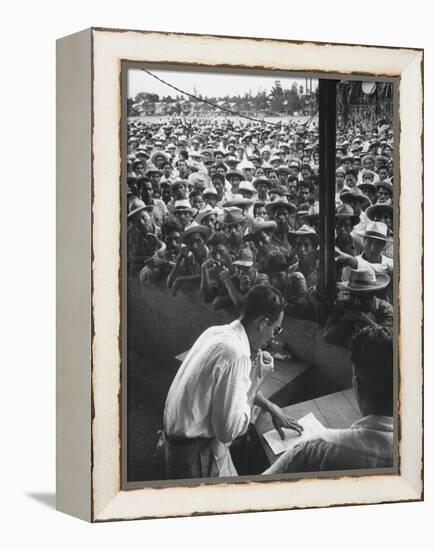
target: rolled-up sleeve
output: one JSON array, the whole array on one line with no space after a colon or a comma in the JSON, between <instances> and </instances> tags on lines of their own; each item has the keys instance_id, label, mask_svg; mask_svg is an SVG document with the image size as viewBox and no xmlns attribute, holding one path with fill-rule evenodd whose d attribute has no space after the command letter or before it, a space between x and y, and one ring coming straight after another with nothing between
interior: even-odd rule
<instances>
[{"instance_id":1,"label":"rolled-up sleeve","mask_svg":"<svg viewBox=\"0 0 434 550\"><path fill-rule=\"evenodd\" d=\"M247 397L251 382L249 377L251 365L247 358L238 356L233 357L228 351L223 350L221 353L215 369L215 383L212 397L211 416L212 425L217 439L225 443L229 443L246 431L250 420L251 411Z\"/></svg>"}]
</instances>

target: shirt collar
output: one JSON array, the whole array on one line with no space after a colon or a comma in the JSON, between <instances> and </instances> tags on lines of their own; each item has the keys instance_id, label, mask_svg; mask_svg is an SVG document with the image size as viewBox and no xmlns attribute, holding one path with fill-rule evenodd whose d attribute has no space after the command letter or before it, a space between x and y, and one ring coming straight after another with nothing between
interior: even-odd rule
<instances>
[{"instance_id":1,"label":"shirt collar","mask_svg":"<svg viewBox=\"0 0 434 550\"><path fill-rule=\"evenodd\" d=\"M394 424L393 417L376 415L368 415L355 422L351 427L357 429L370 429L378 431L389 432L393 432L393 428Z\"/></svg>"},{"instance_id":2,"label":"shirt collar","mask_svg":"<svg viewBox=\"0 0 434 550\"><path fill-rule=\"evenodd\" d=\"M229 324L229 325L232 329L237 335L240 339L244 348L246 354L250 357L251 352L250 348L250 344L244 327L238 318L236 320Z\"/></svg>"}]
</instances>

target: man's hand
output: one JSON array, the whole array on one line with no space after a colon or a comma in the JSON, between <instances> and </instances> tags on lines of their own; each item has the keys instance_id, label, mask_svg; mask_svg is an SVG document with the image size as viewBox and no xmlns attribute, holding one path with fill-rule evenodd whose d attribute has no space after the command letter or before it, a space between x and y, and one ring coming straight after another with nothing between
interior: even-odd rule
<instances>
[{"instance_id":1,"label":"man's hand","mask_svg":"<svg viewBox=\"0 0 434 550\"><path fill-rule=\"evenodd\" d=\"M282 440L286 439L285 438L283 428L291 429L297 431L300 436L303 431L303 427L294 419L288 415L281 409L277 406L270 410L273 424L275 428L278 432Z\"/></svg>"},{"instance_id":2,"label":"man's hand","mask_svg":"<svg viewBox=\"0 0 434 550\"><path fill-rule=\"evenodd\" d=\"M219 275L222 282L224 283L229 280L230 280L231 276L229 269L225 268L223 268Z\"/></svg>"}]
</instances>

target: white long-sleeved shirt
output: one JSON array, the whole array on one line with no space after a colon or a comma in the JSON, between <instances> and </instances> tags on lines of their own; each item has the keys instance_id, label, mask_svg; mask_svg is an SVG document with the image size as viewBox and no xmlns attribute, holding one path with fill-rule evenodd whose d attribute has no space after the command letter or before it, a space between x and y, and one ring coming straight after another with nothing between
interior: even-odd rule
<instances>
[{"instance_id":1,"label":"white long-sleeved shirt","mask_svg":"<svg viewBox=\"0 0 434 550\"><path fill-rule=\"evenodd\" d=\"M251 411L247 396L251 383L250 376L251 366L249 342L245 330L240 321L237 320L227 325L210 327L202 333L188 353L172 383L167 397L164 414L164 427L168 436L177 436L191 438L200 437L215 438L223 443L229 443L246 431L250 420Z\"/></svg>"}]
</instances>

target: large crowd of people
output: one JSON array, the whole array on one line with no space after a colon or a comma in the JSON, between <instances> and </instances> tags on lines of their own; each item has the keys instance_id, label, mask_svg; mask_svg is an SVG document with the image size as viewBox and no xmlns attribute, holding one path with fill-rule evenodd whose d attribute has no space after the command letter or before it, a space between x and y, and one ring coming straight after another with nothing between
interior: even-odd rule
<instances>
[{"instance_id":1,"label":"large crowd of people","mask_svg":"<svg viewBox=\"0 0 434 550\"><path fill-rule=\"evenodd\" d=\"M276 125L222 118L189 120L175 118L159 122L149 122L144 119L129 119L127 173L128 195L128 276L139 278L143 285L164 284L172 294L194 287L200 290L203 300L217 308L242 308L249 290L257 284L269 284L278 289L285 298L287 313L314 320L317 314L317 289L319 274L319 141L317 125L287 122ZM380 120L376 128L368 132L358 125L337 131L336 160L335 256L337 285L335 303L324 328L324 340L345 346L358 329L378 326L393 330L393 129Z\"/></svg>"}]
</instances>

